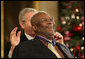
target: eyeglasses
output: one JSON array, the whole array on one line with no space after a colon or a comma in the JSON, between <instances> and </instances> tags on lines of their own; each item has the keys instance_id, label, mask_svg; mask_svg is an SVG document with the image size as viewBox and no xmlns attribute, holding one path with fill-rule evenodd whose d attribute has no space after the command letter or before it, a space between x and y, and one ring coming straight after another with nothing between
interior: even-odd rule
<instances>
[{"instance_id":1,"label":"eyeglasses","mask_svg":"<svg viewBox=\"0 0 85 59\"><path fill-rule=\"evenodd\" d=\"M42 21L44 22L49 20L46 18L43 18ZM50 21L54 21L55 20L52 16L52 18L49 18Z\"/></svg>"}]
</instances>

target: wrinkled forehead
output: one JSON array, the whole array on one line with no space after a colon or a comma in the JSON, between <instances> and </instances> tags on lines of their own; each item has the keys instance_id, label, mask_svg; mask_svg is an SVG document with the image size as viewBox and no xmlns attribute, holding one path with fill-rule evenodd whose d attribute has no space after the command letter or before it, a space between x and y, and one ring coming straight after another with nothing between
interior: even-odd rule
<instances>
[{"instance_id":1,"label":"wrinkled forehead","mask_svg":"<svg viewBox=\"0 0 85 59\"><path fill-rule=\"evenodd\" d=\"M38 17L41 19L42 18L49 18L49 15L48 14L44 12L40 12L37 16Z\"/></svg>"},{"instance_id":2,"label":"wrinkled forehead","mask_svg":"<svg viewBox=\"0 0 85 59\"><path fill-rule=\"evenodd\" d=\"M42 19L49 19L49 15L47 13L43 12L40 12L36 13L36 14L32 16L31 21L32 25L35 24L41 23L42 21Z\"/></svg>"}]
</instances>

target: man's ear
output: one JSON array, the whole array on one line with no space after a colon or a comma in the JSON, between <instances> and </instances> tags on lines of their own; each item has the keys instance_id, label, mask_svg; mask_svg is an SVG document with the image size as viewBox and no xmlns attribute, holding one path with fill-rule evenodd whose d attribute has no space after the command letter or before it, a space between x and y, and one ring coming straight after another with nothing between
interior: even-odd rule
<instances>
[{"instance_id":1,"label":"man's ear","mask_svg":"<svg viewBox=\"0 0 85 59\"><path fill-rule=\"evenodd\" d=\"M37 26L35 24L33 27L34 31L38 30L37 29Z\"/></svg>"},{"instance_id":2,"label":"man's ear","mask_svg":"<svg viewBox=\"0 0 85 59\"><path fill-rule=\"evenodd\" d=\"M25 23L23 22L18 23L20 24L21 28L25 29L24 28Z\"/></svg>"}]
</instances>

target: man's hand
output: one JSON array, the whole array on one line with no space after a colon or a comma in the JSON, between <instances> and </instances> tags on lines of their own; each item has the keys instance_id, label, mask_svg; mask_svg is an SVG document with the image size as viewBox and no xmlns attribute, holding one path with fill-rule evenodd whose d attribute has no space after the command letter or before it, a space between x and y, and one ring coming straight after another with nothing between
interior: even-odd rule
<instances>
[{"instance_id":1,"label":"man's hand","mask_svg":"<svg viewBox=\"0 0 85 59\"><path fill-rule=\"evenodd\" d=\"M64 45L63 36L58 32L57 31L54 35L55 38L57 42Z\"/></svg>"},{"instance_id":2,"label":"man's hand","mask_svg":"<svg viewBox=\"0 0 85 59\"><path fill-rule=\"evenodd\" d=\"M10 58L12 58L12 54L14 50L14 48L18 45L20 41L20 37L21 31L18 32L16 36L17 27L16 27L11 31L10 36L10 40L11 46L8 56Z\"/></svg>"},{"instance_id":3,"label":"man's hand","mask_svg":"<svg viewBox=\"0 0 85 59\"><path fill-rule=\"evenodd\" d=\"M20 37L21 31L18 32L16 36L16 32L18 28L16 27L11 31L10 35L10 39L11 45L12 48L16 47L19 43L20 41Z\"/></svg>"}]
</instances>

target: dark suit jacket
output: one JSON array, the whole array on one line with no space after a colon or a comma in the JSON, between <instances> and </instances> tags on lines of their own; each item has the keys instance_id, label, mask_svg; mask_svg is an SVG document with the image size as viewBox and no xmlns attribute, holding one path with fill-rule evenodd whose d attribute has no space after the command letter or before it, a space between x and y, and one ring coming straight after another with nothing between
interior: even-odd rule
<instances>
[{"instance_id":1,"label":"dark suit jacket","mask_svg":"<svg viewBox=\"0 0 85 59\"><path fill-rule=\"evenodd\" d=\"M4 57L7 58L8 58L8 54L11 47L11 43L9 42L8 42L5 47L4 53ZM21 43L28 40L25 35L26 34L24 34L20 36L20 43Z\"/></svg>"},{"instance_id":2,"label":"dark suit jacket","mask_svg":"<svg viewBox=\"0 0 85 59\"><path fill-rule=\"evenodd\" d=\"M55 54L44 45L40 40L36 39L32 40L30 40L23 42L15 48L13 55L13 58L56 58ZM65 52L62 53L64 53L66 58L73 58L73 57L69 51L69 55L71 55L71 57L68 57L65 53L67 49L66 47L57 43L56 45L60 46L58 47L62 46L65 50L66 48ZM58 48L60 49L62 48ZM63 51L62 49L61 51Z\"/></svg>"}]
</instances>

